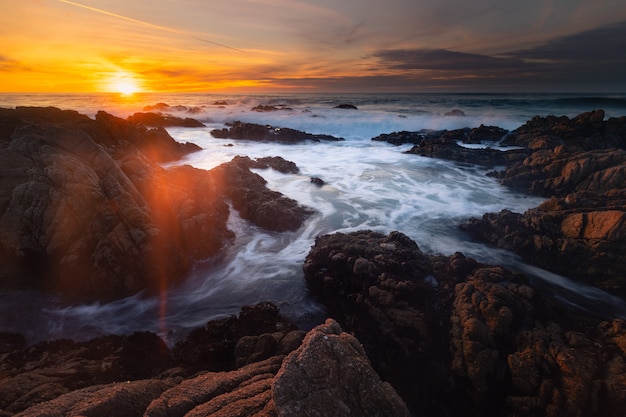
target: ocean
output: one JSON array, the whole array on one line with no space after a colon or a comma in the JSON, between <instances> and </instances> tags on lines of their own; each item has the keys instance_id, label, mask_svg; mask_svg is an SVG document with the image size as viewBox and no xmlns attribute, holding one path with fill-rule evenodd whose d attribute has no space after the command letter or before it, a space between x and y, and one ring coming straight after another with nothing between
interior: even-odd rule
<instances>
[{"instance_id":1,"label":"ocean","mask_svg":"<svg viewBox=\"0 0 626 417\"><path fill-rule=\"evenodd\" d=\"M507 209L520 213L543 202L541 198L512 191L486 175L489 169L402 153L411 147L371 141L378 134L425 129L452 129L490 125L513 130L535 116L564 115L571 117L586 111L603 108L609 117L626 115L626 94L599 95L559 94L276 94L254 95L189 94L150 94L125 97L113 94L0 94L0 107L31 106L53 106L94 116L100 109L123 118L157 103L186 107L173 112L176 116L197 118L207 126L200 128L167 128L176 141L197 143L203 150L176 162L208 170L241 154L252 157L279 156L296 163L301 173L288 175L269 170L255 170L269 182L267 186L317 211L299 231L283 233L267 232L238 217L232 210L229 227L236 235L234 242L213 258L198 262L189 276L162 300L141 294L110 303L70 304L58 297L27 291L0 291L0 331L21 332L32 342L60 338L83 340L104 334L154 331L172 344L192 329L214 319L238 313L242 306L270 300L304 328L324 317L324 309L310 297L303 282L302 263L318 235L367 229L388 233L397 229L412 238L424 252L450 255L459 251L482 262L501 265L528 274L536 285L552 292L563 301L607 318L626 317L626 302L601 291L525 264L514 254L472 241L456 227L467 218ZM214 138L210 132L236 120L341 137L346 141L289 145ZM275 106L276 111L259 112L252 109L259 105ZM310 177L320 177L326 184L320 187L310 183ZM334 108L340 104L353 104L358 110ZM453 110L461 110L466 116L445 115Z\"/></svg>"}]
</instances>

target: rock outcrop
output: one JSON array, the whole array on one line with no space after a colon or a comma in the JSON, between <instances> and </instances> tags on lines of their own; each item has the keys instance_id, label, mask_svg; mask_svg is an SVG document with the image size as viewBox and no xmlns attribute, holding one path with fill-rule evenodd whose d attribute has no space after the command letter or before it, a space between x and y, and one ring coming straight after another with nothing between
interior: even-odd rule
<instances>
[{"instance_id":1,"label":"rock outcrop","mask_svg":"<svg viewBox=\"0 0 626 417\"><path fill-rule=\"evenodd\" d=\"M178 143L162 128L149 130L100 111L94 120L74 112L48 108L18 108L14 110L1 109L0 117L0 287L39 287L69 296L104 299L123 297L144 290L157 291L183 278L196 259L204 259L216 253L233 235L225 226L230 212L226 201L232 198L234 207L242 210L244 217L272 230L292 230L300 226L310 211L266 188L264 180L236 161L208 171L182 166L164 169L157 163L179 158L198 147Z\"/></svg>"},{"instance_id":2,"label":"rock outcrop","mask_svg":"<svg viewBox=\"0 0 626 417\"><path fill-rule=\"evenodd\" d=\"M172 127L176 126L181 127L204 127L205 125L201 122L192 118L182 118L170 115L150 112L139 112L127 117L127 120L132 123L138 125L142 125L156 127Z\"/></svg>"},{"instance_id":3,"label":"rock outcrop","mask_svg":"<svg viewBox=\"0 0 626 417\"><path fill-rule=\"evenodd\" d=\"M575 415L596 416L619 416L625 405L626 378L621 374L626 358L626 352L623 348L624 322L618 320L611 323L591 319L533 290L524 277L499 267L480 264L458 253L449 257L422 254L416 243L396 231L387 236L372 232L362 232L328 235L318 238L304 265L305 277L309 288L344 328L359 338L379 375L392 384L416 415L537 416Z\"/></svg>"},{"instance_id":4,"label":"rock outcrop","mask_svg":"<svg viewBox=\"0 0 626 417\"><path fill-rule=\"evenodd\" d=\"M315 142L326 141L341 141L345 139L339 138L330 135L320 134L312 134L289 128L281 128L268 125L261 125L237 121L227 125L229 128L219 129L214 129L211 133L215 138L252 140L266 142L276 142L284 144L291 144L309 141Z\"/></svg>"},{"instance_id":5,"label":"rock outcrop","mask_svg":"<svg viewBox=\"0 0 626 417\"><path fill-rule=\"evenodd\" d=\"M279 316L277 308L268 303L243 309L239 316L208 323L205 329L198 329L171 351L155 334L140 333L129 336L110 336L85 342L58 341L39 344L29 348L12 350L0 357L0 416L98 416L102 415L166 417L199 416L253 416L260 417L336 415L341 416L409 416L406 406L391 386L380 379L371 367L363 350L355 338L343 332L337 323L331 320L307 332L293 329L293 325ZM216 355L189 355L191 346L208 353L220 348L225 340L231 340L233 346ZM241 363L239 353L254 345L265 355L249 356ZM199 338L198 332L206 336Z\"/></svg>"}]
</instances>

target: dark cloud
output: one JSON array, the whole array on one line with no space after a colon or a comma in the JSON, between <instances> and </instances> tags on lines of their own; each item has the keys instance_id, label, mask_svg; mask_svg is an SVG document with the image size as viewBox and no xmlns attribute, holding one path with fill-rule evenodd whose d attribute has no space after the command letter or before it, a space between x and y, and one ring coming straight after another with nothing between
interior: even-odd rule
<instances>
[{"instance_id":1,"label":"dark cloud","mask_svg":"<svg viewBox=\"0 0 626 417\"><path fill-rule=\"evenodd\" d=\"M562 90L579 91L583 90L612 91L626 91L626 21L615 24L601 27L568 36L553 39L535 47L511 52L496 56L483 55L439 49L401 49L376 51L373 55L379 61L375 70L392 70L405 72L407 81L411 81L409 74L419 75L423 79L429 79L432 86L451 87L462 89L489 90L506 87L512 91L523 91L531 89L538 91L551 90Z\"/></svg>"},{"instance_id":2,"label":"dark cloud","mask_svg":"<svg viewBox=\"0 0 626 417\"><path fill-rule=\"evenodd\" d=\"M626 62L626 21L615 24L605 26L571 35L554 39L533 48L516 51L506 54L508 57L520 59L533 59L556 61L617 61Z\"/></svg>"},{"instance_id":3,"label":"dark cloud","mask_svg":"<svg viewBox=\"0 0 626 417\"><path fill-rule=\"evenodd\" d=\"M373 54L374 57L379 59L382 65L391 69L404 70L433 70L456 71L461 70L468 71L521 68L525 65L523 60L515 58L501 58L484 55L459 52L442 49L401 49L399 50L387 50L379 51Z\"/></svg>"}]
</instances>

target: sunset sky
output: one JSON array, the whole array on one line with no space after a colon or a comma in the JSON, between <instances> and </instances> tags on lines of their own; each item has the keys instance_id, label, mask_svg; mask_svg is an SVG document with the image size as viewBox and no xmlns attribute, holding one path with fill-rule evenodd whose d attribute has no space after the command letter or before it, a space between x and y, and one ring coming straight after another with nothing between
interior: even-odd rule
<instances>
[{"instance_id":1,"label":"sunset sky","mask_svg":"<svg viewBox=\"0 0 626 417\"><path fill-rule=\"evenodd\" d=\"M273 91L393 91L514 92L521 91L626 92L626 0L613 0L287 0L0 0L0 92L208 91L252 92Z\"/></svg>"}]
</instances>

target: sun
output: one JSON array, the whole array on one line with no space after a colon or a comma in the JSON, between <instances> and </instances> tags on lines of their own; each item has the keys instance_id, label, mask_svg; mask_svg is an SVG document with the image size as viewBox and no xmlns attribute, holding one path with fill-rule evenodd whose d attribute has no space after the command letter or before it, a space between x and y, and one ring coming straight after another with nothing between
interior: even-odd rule
<instances>
[{"instance_id":1,"label":"sun","mask_svg":"<svg viewBox=\"0 0 626 417\"><path fill-rule=\"evenodd\" d=\"M120 72L111 76L108 81L106 89L110 92L118 93L124 96L129 96L141 91L139 83L132 73L124 72Z\"/></svg>"}]
</instances>

